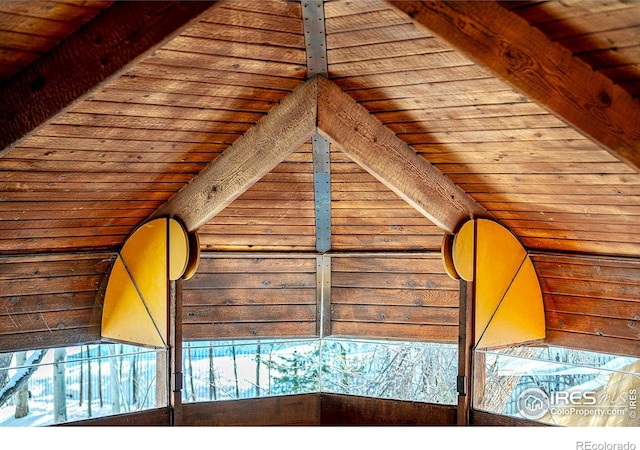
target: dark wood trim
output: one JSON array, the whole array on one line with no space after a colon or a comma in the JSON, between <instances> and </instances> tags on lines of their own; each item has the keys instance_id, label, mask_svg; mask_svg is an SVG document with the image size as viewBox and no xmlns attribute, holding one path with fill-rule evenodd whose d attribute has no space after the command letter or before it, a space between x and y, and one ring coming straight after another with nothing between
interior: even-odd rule
<instances>
[{"instance_id":1,"label":"dark wood trim","mask_svg":"<svg viewBox=\"0 0 640 450\"><path fill-rule=\"evenodd\" d=\"M321 394L322 402L321 425L405 425L428 426L444 426L456 424L456 406L385 399L363 397L334 394Z\"/></svg>"},{"instance_id":2,"label":"dark wood trim","mask_svg":"<svg viewBox=\"0 0 640 450\"><path fill-rule=\"evenodd\" d=\"M70 422L54 426L89 426L93 427L104 426L116 427L133 426L137 427L148 426L170 426L170 407L161 408L142 411L92 419Z\"/></svg>"},{"instance_id":3,"label":"dark wood trim","mask_svg":"<svg viewBox=\"0 0 640 450\"><path fill-rule=\"evenodd\" d=\"M301 395L283 396L241 400L234 400L198 403L184 403L183 408L183 426L312 426L320 424L320 394L301 394Z\"/></svg>"},{"instance_id":4,"label":"dark wood trim","mask_svg":"<svg viewBox=\"0 0 640 450\"><path fill-rule=\"evenodd\" d=\"M292 396L274 397L258 399L184 404L184 426L275 426L362 425L400 425L443 426L455 424L455 406L396 401L392 400L374 399L334 394L304 394ZM71 422L54 426L170 426L170 407ZM471 409L470 414L471 426L534 426L545 427L551 425ZM392 416L384 415L391 410L395 411Z\"/></svg>"},{"instance_id":5,"label":"dark wood trim","mask_svg":"<svg viewBox=\"0 0 640 450\"><path fill-rule=\"evenodd\" d=\"M474 330L474 283L460 280L459 334L458 361L458 375L459 383L464 385L458 387L457 425L462 426L469 425L469 411L472 404L473 394L473 349L475 341ZM465 390L461 395L460 391L461 387Z\"/></svg>"},{"instance_id":6,"label":"dark wood trim","mask_svg":"<svg viewBox=\"0 0 640 450\"><path fill-rule=\"evenodd\" d=\"M0 157L53 118L123 72L181 31L205 11L213 7L214 3L205 1L163 1L137 2L116 2L110 7L15 76L0 84L0 94L3 104L0 114Z\"/></svg>"},{"instance_id":7,"label":"dark wood trim","mask_svg":"<svg viewBox=\"0 0 640 450\"><path fill-rule=\"evenodd\" d=\"M544 427L553 426L544 423L515 418L513 417L500 415L472 409L470 412L470 424L473 426L506 426L510 427L519 426L525 426Z\"/></svg>"},{"instance_id":8,"label":"dark wood trim","mask_svg":"<svg viewBox=\"0 0 640 450\"><path fill-rule=\"evenodd\" d=\"M446 2L388 1L390 5L406 13L418 24L437 34L470 58L493 71L504 80L578 129L584 134L605 147L613 155L639 171L640 165L640 105L622 88L578 58L573 56L568 49L550 40L539 30L495 2L482 2L466 1Z\"/></svg>"},{"instance_id":9,"label":"dark wood trim","mask_svg":"<svg viewBox=\"0 0 640 450\"><path fill-rule=\"evenodd\" d=\"M349 425L401 425L434 426L456 425L456 407L452 405L444 405L333 394L303 394L298 395L253 399L184 404L184 426L255 426L282 425L286 426Z\"/></svg>"},{"instance_id":10,"label":"dark wood trim","mask_svg":"<svg viewBox=\"0 0 640 450\"><path fill-rule=\"evenodd\" d=\"M170 324L170 346L169 350L170 360L170 368L168 375L170 378L168 383L169 389L169 401L172 411L172 425L177 426L182 425L182 395L183 389L182 356L182 297L183 287L182 279L171 283L172 286L170 300L170 315L168 323Z\"/></svg>"}]
</instances>

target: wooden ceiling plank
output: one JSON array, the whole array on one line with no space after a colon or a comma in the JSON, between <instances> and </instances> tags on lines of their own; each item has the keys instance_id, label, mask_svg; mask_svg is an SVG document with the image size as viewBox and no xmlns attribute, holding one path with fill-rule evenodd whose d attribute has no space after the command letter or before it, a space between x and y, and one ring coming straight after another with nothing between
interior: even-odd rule
<instances>
[{"instance_id":1,"label":"wooden ceiling plank","mask_svg":"<svg viewBox=\"0 0 640 450\"><path fill-rule=\"evenodd\" d=\"M19 142L59 113L65 110L94 90L123 72L183 29L214 4L210 2L176 2L117 2L94 19L15 76L0 84L0 97L5 105L0 111L0 157L16 146Z\"/></svg>"},{"instance_id":2,"label":"wooden ceiling plank","mask_svg":"<svg viewBox=\"0 0 640 450\"><path fill-rule=\"evenodd\" d=\"M189 232L198 229L274 168L310 138L316 132L317 76L299 86L267 115L208 166L186 186L164 204L153 214L151 218L165 215L179 217Z\"/></svg>"},{"instance_id":3,"label":"wooden ceiling plank","mask_svg":"<svg viewBox=\"0 0 640 450\"><path fill-rule=\"evenodd\" d=\"M318 124L319 132L332 142L352 159L439 227L449 233L455 232L461 223L471 217L490 217L489 213L415 152L410 146L401 140L339 88L336 84L323 78L319 78L318 91Z\"/></svg>"},{"instance_id":4,"label":"wooden ceiling plank","mask_svg":"<svg viewBox=\"0 0 640 450\"><path fill-rule=\"evenodd\" d=\"M406 2L388 2L410 16L418 24L437 34L471 58L494 72L512 85L574 126L584 134L605 147L611 153L637 170L640 170L640 106L626 91L573 55L564 47L551 41L540 31L532 27L523 19L494 2Z\"/></svg>"}]
</instances>

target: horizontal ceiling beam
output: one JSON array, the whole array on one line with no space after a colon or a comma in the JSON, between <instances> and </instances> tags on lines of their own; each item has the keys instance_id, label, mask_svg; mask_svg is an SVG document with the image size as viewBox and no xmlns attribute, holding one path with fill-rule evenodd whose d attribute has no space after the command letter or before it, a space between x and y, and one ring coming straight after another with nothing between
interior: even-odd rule
<instances>
[{"instance_id":1,"label":"horizontal ceiling beam","mask_svg":"<svg viewBox=\"0 0 640 450\"><path fill-rule=\"evenodd\" d=\"M511 85L577 129L583 134L605 148L613 155L636 169L640 170L640 104L634 100L629 93L576 57L566 48L548 39L544 34L517 15L509 11L496 2L461 1L449 2L390 1L389 4L410 16L415 23L438 35L473 60L492 71Z\"/></svg>"},{"instance_id":2,"label":"horizontal ceiling beam","mask_svg":"<svg viewBox=\"0 0 640 450\"><path fill-rule=\"evenodd\" d=\"M317 76L299 86L288 96L219 156L196 177L160 207L151 217L169 216L179 218L190 232L198 229L217 214L311 138L316 133L317 101Z\"/></svg>"},{"instance_id":3,"label":"horizontal ceiling beam","mask_svg":"<svg viewBox=\"0 0 640 450\"><path fill-rule=\"evenodd\" d=\"M439 170L429 163L360 105L334 83L320 76L318 87L318 128L320 133L371 174L422 214L447 233L453 233L469 218L491 218L490 214L472 198L452 182Z\"/></svg>"},{"instance_id":4,"label":"horizontal ceiling beam","mask_svg":"<svg viewBox=\"0 0 640 450\"><path fill-rule=\"evenodd\" d=\"M213 7L214 1L117 1L99 15L20 72L0 84L0 97L2 101L0 108L0 158L32 133L52 119L55 115L68 109L96 89L123 72L189 25L205 11Z\"/></svg>"}]
</instances>

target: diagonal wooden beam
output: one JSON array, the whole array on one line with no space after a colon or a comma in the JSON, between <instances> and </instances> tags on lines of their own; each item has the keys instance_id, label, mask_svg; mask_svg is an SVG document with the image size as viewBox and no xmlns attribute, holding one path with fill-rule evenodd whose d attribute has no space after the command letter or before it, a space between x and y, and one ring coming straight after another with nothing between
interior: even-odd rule
<instances>
[{"instance_id":1,"label":"diagonal wooden beam","mask_svg":"<svg viewBox=\"0 0 640 450\"><path fill-rule=\"evenodd\" d=\"M0 84L0 158L57 114L64 111L99 87L124 71L196 20L205 11L213 7L216 2L204 1L117 1L110 7L15 76Z\"/></svg>"},{"instance_id":2,"label":"diagonal wooden beam","mask_svg":"<svg viewBox=\"0 0 640 450\"><path fill-rule=\"evenodd\" d=\"M238 139L195 178L160 207L150 218L160 217L165 215L180 218L189 232L196 230L217 214L313 136L316 130L318 77L314 77L298 87L254 126Z\"/></svg>"},{"instance_id":3,"label":"diagonal wooden beam","mask_svg":"<svg viewBox=\"0 0 640 450\"><path fill-rule=\"evenodd\" d=\"M318 83L318 128L320 133L371 174L447 233L454 233L468 218L481 217L490 218L490 214L473 199L452 182L440 171L429 163L360 105L344 92L334 83L320 76Z\"/></svg>"},{"instance_id":4,"label":"diagonal wooden beam","mask_svg":"<svg viewBox=\"0 0 640 450\"><path fill-rule=\"evenodd\" d=\"M415 1L388 1L390 5L408 14L415 23L438 35L472 59L491 70L525 95L536 101L576 128L585 135L606 148L610 153L640 171L640 104L623 89L576 57L567 49L549 40L542 32L528 24L525 20L505 9L496 2L454 1L419 2Z\"/></svg>"}]
</instances>

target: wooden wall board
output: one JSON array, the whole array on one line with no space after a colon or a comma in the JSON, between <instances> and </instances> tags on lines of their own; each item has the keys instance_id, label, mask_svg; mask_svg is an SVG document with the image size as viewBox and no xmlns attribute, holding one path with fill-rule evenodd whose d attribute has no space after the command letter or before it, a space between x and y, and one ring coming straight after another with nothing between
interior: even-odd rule
<instances>
[{"instance_id":1,"label":"wooden wall board","mask_svg":"<svg viewBox=\"0 0 640 450\"><path fill-rule=\"evenodd\" d=\"M258 251L276 250L281 251L315 251L314 191L312 178L313 174L312 154L309 141L296 151L209 221L199 231L201 248L205 250L228 250L243 251L252 249Z\"/></svg>"},{"instance_id":2,"label":"wooden wall board","mask_svg":"<svg viewBox=\"0 0 640 450\"><path fill-rule=\"evenodd\" d=\"M632 344L640 339L640 267L635 259L534 254L532 258L540 279L544 299L549 343L617 354L638 355L637 344Z\"/></svg>"},{"instance_id":3,"label":"wooden wall board","mask_svg":"<svg viewBox=\"0 0 640 450\"><path fill-rule=\"evenodd\" d=\"M541 427L550 426L550 425L540 422L533 421L507 416L495 414L472 409L470 411L470 426L482 426L487 427L492 426L509 427L526 426L530 427L532 426Z\"/></svg>"},{"instance_id":4,"label":"wooden wall board","mask_svg":"<svg viewBox=\"0 0 640 450\"><path fill-rule=\"evenodd\" d=\"M429 220L402 200L398 196L340 152L333 150L331 155L332 179L331 191L332 203L332 249L336 251L376 251L385 250L392 251L401 249L406 250L437 250L440 245L442 231Z\"/></svg>"},{"instance_id":5,"label":"wooden wall board","mask_svg":"<svg viewBox=\"0 0 640 450\"><path fill-rule=\"evenodd\" d=\"M60 427L73 427L77 426L100 427L126 427L131 426L136 427L159 426L167 427L172 425L172 413L169 407L167 407L110 416L70 422L53 426Z\"/></svg>"},{"instance_id":6,"label":"wooden wall board","mask_svg":"<svg viewBox=\"0 0 640 450\"><path fill-rule=\"evenodd\" d=\"M226 401L199 403L184 403L182 409L182 424L186 426L313 426L320 425L320 403L321 399L319 394L303 394L288 396L270 397L237 401Z\"/></svg>"},{"instance_id":7,"label":"wooden wall board","mask_svg":"<svg viewBox=\"0 0 640 450\"><path fill-rule=\"evenodd\" d=\"M429 255L373 257L364 255L332 256L331 291L331 334L339 336L371 337L453 342L457 340L459 283L446 276L438 254Z\"/></svg>"},{"instance_id":8,"label":"wooden wall board","mask_svg":"<svg viewBox=\"0 0 640 450\"><path fill-rule=\"evenodd\" d=\"M459 294L457 290L451 290L447 291L439 290L417 290L395 289L358 289L333 287L331 293L334 303L347 304L351 302L355 304L384 305L415 306L443 307L452 308L456 308L459 303Z\"/></svg>"},{"instance_id":9,"label":"wooden wall board","mask_svg":"<svg viewBox=\"0 0 640 450\"><path fill-rule=\"evenodd\" d=\"M212 253L202 252L200 267L193 277L183 283L183 314L182 318L183 334L185 340L300 336L308 337L316 335L317 308L316 289L316 259L312 256L271 257L265 254L261 257L247 255L234 257L228 255L219 257Z\"/></svg>"},{"instance_id":10,"label":"wooden wall board","mask_svg":"<svg viewBox=\"0 0 640 450\"><path fill-rule=\"evenodd\" d=\"M79 253L68 253L61 255L44 255L5 257L0 257L0 279L2 286L0 298L0 348L4 351L11 351L46 348L96 342L100 340L101 301L104 294L106 275L110 269L115 256L110 253L97 254Z\"/></svg>"}]
</instances>

